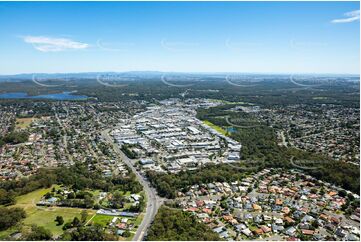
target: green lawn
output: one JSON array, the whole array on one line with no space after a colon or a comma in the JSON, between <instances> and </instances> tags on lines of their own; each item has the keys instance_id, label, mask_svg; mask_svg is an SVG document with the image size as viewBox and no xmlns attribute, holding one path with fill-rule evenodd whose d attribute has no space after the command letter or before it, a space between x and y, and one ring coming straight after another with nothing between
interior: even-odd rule
<instances>
[{"instance_id":1,"label":"green lawn","mask_svg":"<svg viewBox=\"0 0 361 242\"><path fill-rule=\"evenodd\" d=\"M128 218L128 223L133 222L134 224L139 226L144 216L144 214L139 215L136 219L135 221L134 218L125 217L119 216L112 216L100 214L96 214L92 219L90 222L91 223L97 223L102 225L105 226L111 222L111 221L114 217L118 217L120 219L124 218Z\"/></svg>"},{"instance_id":2,"label":"green lawn","mask_svg":"<svg viewBox=\"0 0 361 242\"><path fill-rule=\"evenodd\" d=\"M144 217L144 213L142 213L139 215L138 216L135 221L134 224L135 226L139 226L141 223Z\"/></svg>"},{"instance_id":3,"label":"green lawn","mask_svg":"<svg viewBox=\"0 0 361 242\"><path fill-rule=\"evenodd\" d=\"M214 124L206 120L203 120L203 123L207 125L208 126L209 126L217 131L222 134L225 135L227 134L227 131L222 128L221 127Z\"/></svg>"},{"instance_id":4,"label":"green lawn","mask_svg":"<svg viewBox=\"0 0 361 242\"><path fill-rule=\"evenodd\" d=\"M25 225L29 225L34 224L45 227L51 231L55 235L59 235L63 233L62 226L56 226L56 222L54 222L56 216L63 216L65 222L71 221L76 215L80 219L80 214L83 209L77 208L51 207L36 206L36 204L41 198L46 193L51 191L51 187L47 189L40 189L22 196L17 197L16 204L11 207L19 207L23 208L26 212L27 216L23 221ZM87 209L89 220L95 213L95 211Z\"/></svg>"},{"instance_id":5,"label":"green lawn","mask_svg":"<svg viewBox=\"0 0 361 242\"><path fill-rule=\"evenodd\" d=\"M107 224L111 222L111 220L116 216L112 216L106 215L98 214L93 217L93 219L89 222L91 223L95 223L103 225L101 226L106 226Z\"/></svg>"}]
</instances>

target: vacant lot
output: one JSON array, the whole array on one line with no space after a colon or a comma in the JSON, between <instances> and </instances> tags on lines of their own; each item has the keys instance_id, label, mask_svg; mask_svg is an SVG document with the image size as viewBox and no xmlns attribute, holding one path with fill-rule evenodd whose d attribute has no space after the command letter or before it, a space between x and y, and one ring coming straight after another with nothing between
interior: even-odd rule
<instances>
[{"instance_id":1,"label":"vacant lot","mask_svg":"<svg viewBox=\"0 0 361 242\"><path fill-rule=\"evenodd\" d=\"M76 215L80 220L80 212L85 209L75 208L51 207L36 206L36 204L41 198L45 194L51 190L51 188L47 189L40 189L25 195L18 197L16 204L12 207L22 207L26 211L27 215L24 221L24 225L38 224L36 225L42 226L48 229L55 235L59 235L63 233L62 226L57 226L55 221L56 216L63 216L65 223L72 220ZM95 214L95 210L91 210L87 209L89 219Z\"/></svg>"},{"instance_id":2,"label":"vacant lot","mask_svg":"<svg viewBox=\"0 0 361 242\"><path fill-rule=\"evenodd\" d=\"M30 125L33 121L34 120L36 119L32 118L17 118L16 120L16 124L15 128L18 129L25 129L30 126Z\"/></svg>"}]
</instances>

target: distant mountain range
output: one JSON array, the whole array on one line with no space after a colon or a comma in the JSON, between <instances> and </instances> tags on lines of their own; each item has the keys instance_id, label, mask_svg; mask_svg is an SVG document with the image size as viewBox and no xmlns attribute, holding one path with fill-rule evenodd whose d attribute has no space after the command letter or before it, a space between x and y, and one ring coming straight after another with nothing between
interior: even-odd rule
<instances>
[{"instance_id":1,"label":"distant mountain range","mask_svg":"<svg viewBox=\"0 0 361 242\"><path fill-rule=\"evenodd\" d=\"M223 72L211 73L179 72L172 72L150 71L130 71L126 72L93 72L71 73L32 73L9 75L0 75L0 81L20 81L32 79L34 75L38 78L68 78L91 79L96 78L101 75L114 75L127 77L150 78L158 78L163 75L178 76L199 76L213 78L222 78L227 75L237 75L245 77L272 78L287 78L292 74L283 74L261 73L239 73ZM295 77L300 76L304 77L343 78L350 78L353 82L361 77L359 75L351 74L295 74L294 73Z\"/></svg>"},{"instance_id":2,"label":"distant mountain range","mask_svg":"<svg viewBox=\"0 0 361 242\"><path fill-rule=\"evenodd\" d=\"M132 76L145 77L158 76L162 75L162 72L150 71L134 71L129 72L92 72L70 73L28 73L24 74L6 75L0 75L0 80L9 79L15 80L13 79L21 80L34 78L32 77L35 76L43 78L83 78L81 79L95 78L100 75L117 75Z\"/></svg>"}]
</instances>

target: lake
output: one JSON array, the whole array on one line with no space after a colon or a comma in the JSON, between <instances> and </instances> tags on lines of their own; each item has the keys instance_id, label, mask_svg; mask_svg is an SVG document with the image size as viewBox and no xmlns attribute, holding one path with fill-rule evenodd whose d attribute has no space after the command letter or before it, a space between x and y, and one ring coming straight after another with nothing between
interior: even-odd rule
<instances>
[{"instance_id":1,"label":"lake","mask_svg":"<svg viewBox=\"0 0 361 242\"><path fill-rule=\"evenodd\" d=\"M17 92L15 93L6 93L0 94L0 99L42 99L61 100L84 100L88 99L88 97L84 95L74 95L73 92L65 92L53 94L46 94L34 96L30 96L26 93L22 92Z\"/></svg>"},{"instance_id":2,"label":"lake","mask_svg":"<svg viewBox=\"0 0 361 242\"><path fill-rule=\"evenodd\" d=\"M233 133L237 131L234 127L229 127L227 128L226 129L228 133Z\"/></svg>"}]
</instances>

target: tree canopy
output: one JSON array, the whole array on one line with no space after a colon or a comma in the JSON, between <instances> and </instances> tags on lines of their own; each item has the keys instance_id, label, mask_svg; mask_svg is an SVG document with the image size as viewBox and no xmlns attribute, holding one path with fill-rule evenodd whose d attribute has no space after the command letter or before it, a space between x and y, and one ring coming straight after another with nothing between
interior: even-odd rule
<instances>
[{"instance_id":1,"label":"tree canopy","mask_svg":"<svg viewBox=\"0 0 361 242\"><path fill-rule=\"evenodd\" d=\"M162 206L159 210L148 232L146 240L150 240L153 241L158 240L169 241L173 240L182 241L187 241L191 240L200 241L209 241L220 240L219 236L204 224L197 221L196 218L189 213L181 210Z\"/></svg>"}]
</instances>

